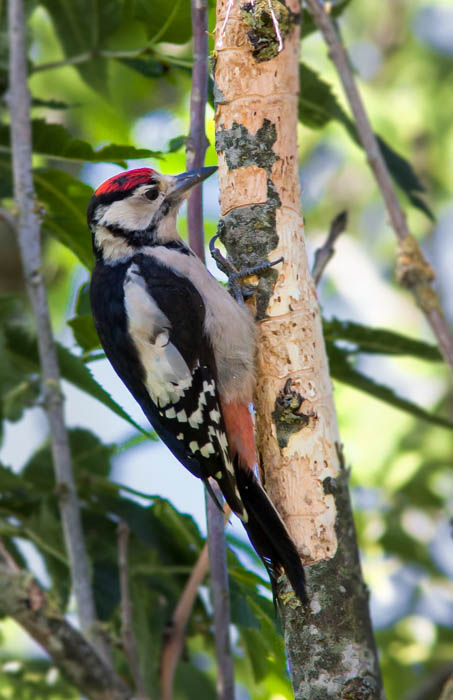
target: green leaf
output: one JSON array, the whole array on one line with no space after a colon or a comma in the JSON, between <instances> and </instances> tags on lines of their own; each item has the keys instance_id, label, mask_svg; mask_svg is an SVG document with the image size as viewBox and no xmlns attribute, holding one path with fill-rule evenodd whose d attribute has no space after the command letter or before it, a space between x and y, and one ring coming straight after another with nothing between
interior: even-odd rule
<instances>
[{"instance_id":1,"label":"green leaf","mask_svg":"<svg viewBox=\"0 0 453 700\"><path fill-rule=\"evenodd\" d=\"M321 79L318 74L305 64L300 63L300 89L298 103L298 119L307 127L317 129L326 126L331 120L335 120L342 124L353 141L362 149L362 146L354 123L347 114L339 102L330 85ZM380 136L376 135L384 159L391 175L396 183L406 195L413 206L422 211L430 218L434 218L428 206L420 196L425 190L410 163L385 142Z\"/></svg>"},{"instance_id":2,"label":"green leaf","mask_svg":"<svg viewBox=\"0 0 453 700\"><path fill-rule=\"evenodd\" d=\"M133 146L109 144L96 151L92 147L88 142L73 137L65 127L59 124L51 124L42 119L34 119L32 123L32 140L34 153L59 160L86 163L84 162L112 162L127 168L126 160L148 158L160 158L162 153L142 148L138 149ZM10 151L10 132L9 125L3 124L0 128L0 147L4 150Z\"/></svg>"},{"instance_id":3,"label":"green leaf","mask_svg":"<svg viewBox=\"0 0 453 700\"><path fill-rule=\"evenodd\" d=\"M420 195L424 193L425 189L409 162L399 154L381 137L377 135L376 137L384 159L391 174L396 184L400 187L414 207L424 212L431 221L435 221L435 218L428 205ZM357 137L356 141L359 142Z\"/></svg>"},{"instance_id":4,"label":"green leaf","mask_svg":"<svg viewBox=\"0 0 453 700\"><path fill-rule=\"evenodd\" d=\"M187 136L181 135L170 139L169 144L169 152L172 153L177 151L185 145L187 141Z\"/></svg>"},{"instance_id":5,"label":"green leaf","mask_svg":"<svg viewBox=\"0 0 453 700\"><path fill-rule=\"evenodd\" d=\"M90 371L85 365L82 359L72 354L68 349L57 343L56 346L61 376L78 388L99 401L142 433L147 434L112 398L94 379ZM5 327L5 334L7 350L11 357L22 365L27 371L40 372L36 339L30 335L24 327L18 324L9 323Z\"/></svg>"},{"instance_id":6,"label":"green leaf","mask_svg":"<svg viewBox=\"0 0 453 700\"><path fill-rule=\"evenodd\" d=\"M100 342L91 313L74 317L67 322L74 334L74 336L78 344L85 352L89 352L100 347Z\"/></svg>"},{"instance_id":7,"label":"green leaf","mask_svg":"<svg viewBox=\"0 0 453 700\"><path fill-rule=\"evenodd\" d=\"M268 673L269 668L268 655L269 651L267 647L266 641L263 637L261 630L249 629L241 625L240 634L241 642L252 668L255 683L259 683L265 678Z\"/></svg>"},{"instance_id":8,"label":"green leaf","mask_svg":"<svg viewBox=\"0 0 453 700\"><path fill-rule=\"evenodd\" d=\"M175 0L172 4L165 0L155 0L151 3L147 0L136 0L135 7L135 11L136 17L144 23L149 37L153 43L160 42L166 42L179 44L186 43L191 37L192 33L191 12L190 3L185 0Z\"/></svg>"},{"instance_id":9,"label":"green leaf","mask_svg":"<svg viewBox=\"0 0 453 700\"><path fill-rule=\"evenodd\" d=\"M84 282L80 287L77 294L77 298L75 306L75 310L78 315L82 315L91 314L90 290L89 292L90 287L89 282Z\"/></svg>"},{"instance_id":10,"label":"green leaf","mask_svg":"<svg viewBox=\"0 0 453 700\"><path fill-rule=\"evenodd\" d=\"M216 700L219 696L216 690L214 679L205 671L204 672L194 664L181 663L176 667L175 678L175 700L186 700L189 698L203 698L203 700Z\"/></svg>"},{"instance_id":11,"label":"green leaf","mask_svg":"<svg viewBox=\"0 0 453 700\"><path fill-rule=\"evenodd\" d=\"M385 329L372 328L350 321L343 321L335 318L331 320L323 320L324 339L332 341L343 340L357 345L353 352L378 353L392 355L406 355L425 360L437 362L443 359L437 347L422 341L410 338L401 334Z\"/></svg>"},{"instance_id":12,"label":"green leaf","mask_svg":"<svg viewBox=\"0 0 453 700\"><path fill-rule=\"evenodd\" d=\"M122 2L118 0L104 0L97 2L90 0L42 0L41 4L45 7L50 15L65 55L68 58L82 54L91 53L93 58L85 63L79 64L75 66L82 78L96 90L105 90L107 82L107 62L100 59L93 59L99 49L106 48L107 40L120 25L122 17Z\"/></svg>"},{"instance_id":13,"label":"green leaf","mask_svg":"<svg viewBox=\"0 0 453 700\"><path fill-rule=\"evenodd\" d=\"M70 105L64 102L57 100L50 99L48 100L44 100L36 97L32 97L32 107L40 107L48 109L61 110L65 110L75 106L76 105Z\"/></svg>"},{"instance_id":14,"label":"green leaf","mask_svg":"<svg viewBox=\"0 0 453 700\"><path fill-rule=\"evenodd\" d=\"M251 625L241 620L237 623L242 647L250 663L255 682L260 683L273 669L280 677L284 677L286 662L283 639L277 627L275 613L272 602L257 594L255 590L242 585L243 608L248 611L248 616L253 618L255 624Z\"/></svg>"},{"instance_id":15,"label":"green leaf","mask_svg":"<svg viewBox=\"0 0 453 700\"><path fill-rule=\"evenodd\" d=\"M92 188L76 179L67 173L52 169L39 169L34 172L34 181L38 198L46 206L46 214L43 224L43 228L75 254L83 265L89 269L93 268L94 260L92 250L91 235L86 222L86 211L93 192Z\"/></svg>"},{"instance_id":16,"label":"green leaf","mask_svg":"<svg viewBox=\"0 0 453 700\"><path fill-rule=\"evenodd\" d=\"M39 389L35 381L36 377L25 376L21 370L13 361L7 350L4 332L4 325L8 318L19 315L22 309L18 299L10 295L0 295L0 302L0 428L0 444L3 436L3 419L16 421L20 419L24 410L35 402L39 393Z\"/></svg>"},{"instance_id":17,"label":"green leaf","mask_svg":"<svg viewBox=\"0 0 453 700\"><path fill-rule=\"evenodd\" d=\"M147 78L158 78L168 72L169 68L170 67L158 59L151 56L150 57L130 58L125 58L119 59L121 63L145 76Z\"/></svg>"},{"instance_id":18,"label":"green leaf","mask_svg":"<svg viewBox=\"0 0 453 700\"><path fill-rule=\"evenodd\" d=\"M300 88L298 100L298 119L307 127L316 129L324 127L328 122L334 119L342 123L348 129L354 131L353 124L338 101L330 85L319 77L319 75L304 63L299 63L299 84Z\"/></svg>"},{"instance_id":19,"label":"green leaf","mask_svg":"<svg viewBox=\"0 0 453 700\"><path fill-rule=\"evenodd\" d=\"M117 565L112 562L99 560L94 562L93 569L93 577L92 581L96 610L99 620L107 622L113 614L121 598L120 593L120 586Z\"/></svg>"},{"instance_id":20,"label":"green leaf","mask_svg":"<svg viewBox=\"0 0 453 700\"><path fill-rule=\"evenodd\" d=\"M25 409L35 405L40 393L40 382L36 379L30 378L26 378L9 391L3 394L2 401L4 419L14 422L19 421Z\"/></svg>"},{"instance_id":21,"label":"green leaf","mask_svg":"<svg viewBox=\"0 0 453 700\"><path fill-rule=\"evenodd\" d=\"M24 536L29 538L40 550L46 561L52 580L53 586L64 607L67 603L70 586L68 567L61 539L61 522L55 494L55 479L50 445L48 440L43 446L36 450L23 469L21 476L26 483L28 491L36 500L26 512L22 510L17 514L21 519ZM75 428L68 431L73 471L78 489L79 498L83 503L82 514L87 543L91 555L96 554L98 558L94 567L98 566L98 570L94 572L94 584L105 597L106 606L107 591L102 587L100 569L110 566L108 562L102 567L98 561L109 555L108 535L115 526L106 522L108 514L103 512L102 517L93 522L93 517L90 513L90 502L93 498L93 494L86 484L86 474L105 480L110 472L110 458L117 451L115 446L103 444L97 436L87 429ZM113 554L116 558L116 546Z\"/></svg>"},{"instance_id":22,"label":"green leaf","mask_svg":"<svg viewBox=\"0 0 453 700\"><path fill-rule=\"evenodd\" d=\"M189 565L194 563L204 543L196 524L191 516L179 513L166 499L155 496L151 505L144 507L135 502L125 498L119 498L103 489L96 490L97 502L103 510L106 510L127 523L130 529L150 550L154 550L159 553L160 561L165 564ZM98 476L93 483L94 486L100 483ZM169 585L167 581L164 586Z\"/></svg>"},{"instance_id":23,"label":"green leaf","mask_svg":"<svg viewBox=\"0 0 453 700\"><path fill-rule=\"evenodd\" d=\"M0 674L1 691L3 698L14 698L14 700L33 700L39 698L39 700L76 700L80 699L80 693L58 671L53 660L49 659L28 657L24 659L19 653L16 658L11 650L8 658L17 662L17 670L8 669L3 665ZM21 568L26 568L26 563L20 563ZM17 561L17 556L15 552L13 558Z\"/></svg>"},{"instance_id":24,"label":"green leaf","mask_svg":"<svg viewBox=\"0 0 453 700\"><path fill-rule=\"evenodd\" d=\"M27 485L22 475L16 473L11 469L1 464L0 465L0 502L6 492L8 491L20 489L25 489Z\"/></svg>"},{"instance_id":25,"label":"green leaf","mask_svg":"<svg viewBox=\"0 0 453 700\"><path fill-rule=\"evenodd\" d=\"M401 514L398 508L387 513L385 518L386 528L379 540L383 547L385 552L389 555L393 554L405 562L412 562L423 567L430 572L431 576L439 576L439 571L431 557L425 542L422 542L415 538L410 536L401 526Z\"/></svg>"},{"instance_id":26,"label":"green leaf","mask_svg":"<svg viewBox=\"0 0 453 700\"><path fill-rule=\"evenodd\" d=\"M332 377L359 390L369 394L375 398L385 402L392 406L412 415L439 426L451 429L453 427L453 423L443 417L434 415L425 410L412 402L397 395L391 388L376 382L372 379L361 373L352 366L349 361L348 353L337 347L331 342L327 342L326 346L329 359L330 371Z\"/></svg>"},{"instance_id":27,"label":"green leaf","mask_svg":"<svg viewBox=\"0 0 453 700\"><path fill-rule=\"evenodd\" d=\"M156 151L143 148L137 148L133 146L127 146L110 144L97 151L93 152L97 162L112 162L117 163L127 168L126 160L151 158L158 159L162 159L164 154L160 151Z\"/></svg>"},{"instance_id":28,"label":"green leaf","mask_svg":"<svg viewBox=\"0 0 453 700\"><path fill-rule=\"evenodd\" d=\"M92 432L83 428L70 428L68 432L72 461L73 471L77 481L85 472L105 478L110 472L110 458L116 451L115 446L106 445ZM33 485L33 488L44 493L51 493L54 488L55 479L52 464L52 456L49 443L48 442L34 453L23 470L22 477Z\"/></svg>"},{"instance_id":29,"label":"green leaf","mask_svg":"<svg viewBox=\"0 0 453 700\"><path fill-rule=\"evenodd\" d=\"M307 9L303 9L302 13L301 32L301 37L302 39L318 30L311 14ZM347 7L350 4L351 0L343 0L331 6L330 15L335 19L341 15L341 14Z\"/></svg>"},{"instance_id":30,"label":"green leaf","mask_svg":"<svg viewBox=\"0 0 453 700\"><path fill-rule=\"evenodd\" d=\"M241 629L249 629L260 630L260 622L258 618L251 608L250 604L250 600L246 594L247 587L238 583L238 581L230 576L230 597L231 619L232 624L238 625ZM256 593L256 586L254 590Z\"/></svg>"}]
</instances>

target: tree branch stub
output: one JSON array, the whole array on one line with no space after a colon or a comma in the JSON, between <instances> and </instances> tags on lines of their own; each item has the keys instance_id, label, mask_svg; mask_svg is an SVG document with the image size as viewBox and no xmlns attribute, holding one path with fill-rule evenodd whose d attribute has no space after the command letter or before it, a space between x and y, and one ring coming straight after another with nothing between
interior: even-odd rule
<instances>
[{"instance_id":1,"label":"tree branch stub","mask_svg":"<svg viewBox=\"0 0 453 700\"><path fill-rule=\"evenodd\" d=\"M51 602L30 573L20 570L0 540L0 613L11 617L46 651L63 674L85 695L93 700L134 700L132 692L79 631L71 626Z\"/></svg>"}]
</instances>

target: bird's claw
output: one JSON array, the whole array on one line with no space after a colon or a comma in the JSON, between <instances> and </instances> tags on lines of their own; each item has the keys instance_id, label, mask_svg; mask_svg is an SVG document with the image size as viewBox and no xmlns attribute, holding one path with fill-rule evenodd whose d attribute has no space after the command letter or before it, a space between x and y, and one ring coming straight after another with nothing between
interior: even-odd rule
<instances>
[{"instance_id":1,"label":"bird's claw","mask_svg":"<svg viewBox=\"0 0 453 700\"><path fill-rule=\"evenodd\" d=\"M228 277L229 287L235 300L239 303L243 303L245 298L249 298L255 293L255 289L239 283L240 279L246 278L264 271L284 261L283 256L274 261L264 261L255 265L238 270L228 259L223 256L219 249L215 247L215 242L219 236L217 233L209 242L209 248L211 255L216 262L218 268Z\"/></svg>"}]
</instances>

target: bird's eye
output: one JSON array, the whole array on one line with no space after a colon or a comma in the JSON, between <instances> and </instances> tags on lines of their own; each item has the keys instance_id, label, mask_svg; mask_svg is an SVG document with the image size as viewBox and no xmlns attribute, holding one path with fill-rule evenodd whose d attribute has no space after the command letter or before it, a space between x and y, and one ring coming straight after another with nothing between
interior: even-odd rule
<instances>
[{"instance_id":1,"label":"bird's eye","mask_svg":"<svg viewBox=\"0 0 453 700\"><path fill-rule=\"evenodd\" d=\"M159 190L157 186L150 187L147 191L145 196L150 200L154 200L158 197L159 193Z\"/></svg>"}]
</instances>

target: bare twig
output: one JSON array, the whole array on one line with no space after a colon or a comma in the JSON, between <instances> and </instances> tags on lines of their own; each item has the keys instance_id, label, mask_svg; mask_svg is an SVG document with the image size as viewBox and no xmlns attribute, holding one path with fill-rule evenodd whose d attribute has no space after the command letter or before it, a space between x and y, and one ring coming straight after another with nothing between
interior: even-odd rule
<instances>
[{"instance_id":1,"label":"bare twig","mask_svg":"<svg viewBox=\"0 0 453 700\"><path fill-rule=\"evenodd\" d=\"M436 293L432 287L434 273L426 261L416 240L409 231L404 213L401 207L354 78L349 59L338 31L323 4L320 0L307 0L307 5L316 25L323 35L329 50L329 55L336 67L356 123L357 131L385 203L391 224L398 239L398 280L412 292L418 305L424 313L437 339L441 351L447 363L453 368L453 338L450 333ZM409 248L410 255L406 254Z\"/></svg>"},{"instance_id":2,"label":"bare twig","mask_svg":"<svg viewBox=\"0 0 453 700\"><path fill-rule=\"evenodd\" d=\"M193 63L189 60L160 53L157 49L152 46L151 42L146 46L132 50L120 50L98 49L71 56L60 60L31 66L31 73L35 73L45 71L58 69L70 66L82 64L98 58L113 59L118 59L116 60L145 57L151 54L155 57L169 64L187 68L191 68Z\"/></svg>"},{"instance_id":3,"label":"bare twig","mask_svg":"<svg viewBox=\"0 0 453 700\"><path fill-rule=\"evenodd\" d=\"M82 531L80 512L72 469L68 438L63 417L63 397L60 385L60 377L51 326L46 291L41 272L40 215L35 197L32 173L32 157L30 115L30 96L27 83L25 27L22 0L9 0L9 40L10 52L9 83L10 87L9 102L11 115L11 137L15 200L17 209L17 231L25 280L35 319L46 412L50 429L50 437L59 504L66 546L69 558L72 580L81 627L84 632L94 631L96 617L87 557ZM98 640L98 648L103 647L102 641Z\"/></svg>"},{"instance_id":4,"label":"bare twig","mask_svg":"<svg viewBox=\"0 0 453 700\"><path fill-rule=\"evenodd\" d=\"M4 221L7 225L8 227L12 229L13 232L16 232L17 224L17 222L13 214L9 211L5 209L0 209L0 219Z\"/></svg>"},{"instance_id":5,"label":"bare twig","mask_svg":"<svg viewBox=\"0 0 453 700\"><path fill-rule=\"evenodd\" d=\"M217 663L217 696L219 700L234 700L235 695L234 668L230 637L230 606L224 523L223 517L213 500L206 492L206 502L209 536L208 542L211 577L211 590L214 613L216 653ZM220 503L222 496L217 484L214 480L210 480L210 485Z\"/></svg>"},{"instance_id":6,"label":"bare twig","mask_svg":"<svg viewBox=\"0 0 453 700\"><path fill-rule=\"evenodd\" d=\"M209 560L208 545L205 544L187 582L181 597L175 609L171 622L166 631L161 657L161 672L160 670L162 700L172 700L173 694L173 682L175 670L183 649L185 636L185 629L193 607L199 587L202 583L209 569ZM232 510L225 504L223 518L224 526L228 521Z\"/></svg>"},{"instance_id":7,"label":"bare twig","mask_svg":"<svg viewBox=\"0 0 453 700\"><path fill-rule=\"evenodd\" d=\"M20 570L0 540L0 611L2 615L9 615L38 643L43 647L63 674L86 696L93 700L133 700L133 693L123 682L95 649L77 629L73 628L48 600L44 592L27 572Z\"/></svg>"},{"instance_id":8,"label":"bare twig","mask_svg":"<svg viewBox=\"0 0 453 700\"><path fill-rule=\"evenodd\" d=\"M206 543L189 578L173 615L171 623L168 627L162 649L161 660L161 700L173 700L173 685L175 670L184 646L186 626L197 595L198 589L207 574L209 567L208 547Z\"/></svg>"},{"instance_id":9,"label":"bare twig","mask_svg":"<svg viewBox=\"0 0 453 700\"><path fill-rule=\"evenodd\" d=\"M191 4L193 35L193 48L194 62L192 74L192 84L190 104L190 131L186 149L186 164L188 170L202 167L204 163L205 152L209 144L205 132L205 118L207 94L208 70L208 0L191 0ZM204 261L204 239L202 201L202 187L197 187L192 192L188 200L188 209L187 214L189 239L190 245L196 254Z\"/></svg>"},{"instance_id":10,"label":"bare twig","mask_svg":"<svg viewBox=\"0 0 453 700\"><path fill-rule=\"evenodd\" d=\"M330 230L327 239L321 247L315 251L312 275L315 285L317 286L328 263L333 256L335 251L334 246L337 239L345 230L347 225L347 211L343 211L335 217L331 223Z\"/></svg>"},{"instance_id":11,"label":"bare twig","mask_svg":"<svg viewBox=\"0 0 453 700\"><path fill-rule=\"evenodd\" d=\"M132 607L129 586L128 555L128 550L129 528L125 522L120 522L117 532L118 536L118 551L119 571L121 598L122 643L125 654L127 658L133 679L140 698L147 698L147 694L142 674L140 669L137 644L133 628L132 616Z\"/></svg>"},{"instance_id":12,"label":"bare twig","mask_svg":"<svg viewBox=\"0 0 453 700\"><path fill-rule=\"evenodd\" d=\"M444 687L443 686L441 697L440 695L439 700L453 700L453 675L451 675L449 679L447 681Z\"/></svg>"},{"instance_id":13,"label":"bare twig","mask_svg":"<svg viewBox=\"0 0 453 700\"><path fill-rule=\"evenodd\" d=\"M213 602L218 673L218 697L222 700L234 700L234 672L229 637L229 628L230 614L226 554L226 545L223 516L208 494L206 498L209 548L211 565L211 586ZM190 133L187 148L187 169L202 167L208 142L205 133L205 118L208 70L208 0L191 0L194 64L192 76ZM204 262L204 238L202 204L202 187L196 187L188 201L188 228L190 246Z\"/></svg>"},{"instance_id":14,"label":"bare twig","mask_svg":"<svg viewBox=\"0 0 453 700\"><path fill-rule=\"evenodd\" d=\"M431 674L423 683L419 684L417 688L412 691L405 696L405 700L447 700L448 696L444 698L442 694L442 688L451 681L452 686L453 688L453 666L452 662L447 662Z\"/></svg>"}]
</instances>

